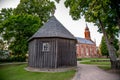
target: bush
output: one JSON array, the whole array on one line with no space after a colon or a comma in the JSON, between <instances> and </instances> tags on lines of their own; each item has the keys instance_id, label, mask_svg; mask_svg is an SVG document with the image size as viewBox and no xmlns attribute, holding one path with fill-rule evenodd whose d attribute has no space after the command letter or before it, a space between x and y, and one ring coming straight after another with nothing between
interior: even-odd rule
<instances>
[{"instance_id":1,"label":"bush","mask_svg":"<svg viewBox=\"0 0 120 80\"><path fill-rule=\"evenodd\" d=\"M17 56L13 55L6 58L7 59L2 59L1 57L0 62L24 62L26 60L26 56L20 55L15 55Z\"/></svg>"},{"instance_id":2,"label":"bush","mask_svg":"<svg viewBox=\"0 0 120 80\"><path fill-rule=\"evenodd\" d=\"M9 56L9 51L7 50L0 50L0 59L5 59L9 57L10 55Z\"/></svg>"},{"instance_id":3,"label":"bush","mask_svg":"<svg viewBox=\"0 0 120 80\"><path fill-rule=\"evenodd\" d=\"M77 61L81 61L82 59L81 58L77 58Z\"/></svg>"}]
</instances>

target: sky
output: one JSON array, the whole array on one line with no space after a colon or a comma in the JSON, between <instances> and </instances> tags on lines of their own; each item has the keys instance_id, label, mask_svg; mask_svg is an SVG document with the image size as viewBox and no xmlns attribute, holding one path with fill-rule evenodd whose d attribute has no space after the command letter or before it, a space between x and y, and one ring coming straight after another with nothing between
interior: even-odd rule
<instances>
[{"instance_id":1,"label":"sky","mask_svg":"<svg viewBox=\"0 0 120 80\"><path fill-rule=\"evenodd\" d=\"M76 37L80 37L84 38L84 32L86 25L87 24L91 33L91 39L94 41L96 41L96 44L98 47L101 41L102 33L101 35L98 31L97 33L98 28L96 25L95 27L93 23L91 23L85 22L85 19L83 17L79 20L75 21L77 20L72 20L71 16L69 14L69 9L64 6L64 1L66 0L61 0L59 4L58 3L54 3L56 4L56 10L54 15L64 26L66 28ZM20 2L20 0L0 0L0 10L3 8L13 8L17 7L17 6Z\"/></svg>"}]
</instances>

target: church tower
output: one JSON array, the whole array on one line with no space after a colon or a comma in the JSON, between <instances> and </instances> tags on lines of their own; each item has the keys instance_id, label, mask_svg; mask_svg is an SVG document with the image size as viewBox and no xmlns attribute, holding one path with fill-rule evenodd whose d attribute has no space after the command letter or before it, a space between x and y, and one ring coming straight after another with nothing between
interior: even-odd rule
<instances>
[{"instance_id":1,"label":"church tower","mask_svg":"<svg viewBox=\"0 0 120 80\"><path fill-rule=\"evenodd\" d=\"M90 32L88 27L86 23L86 26L84 34L85 35L85 39L90 40L91 40Z\"/></svg>"}]
</instances>

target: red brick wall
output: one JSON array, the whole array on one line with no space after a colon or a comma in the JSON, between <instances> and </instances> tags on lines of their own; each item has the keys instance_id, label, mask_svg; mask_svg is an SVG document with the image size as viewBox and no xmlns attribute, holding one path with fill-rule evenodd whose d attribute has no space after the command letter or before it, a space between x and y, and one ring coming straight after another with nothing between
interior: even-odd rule
<instances>
[{"instance_id":1,"label":"red brick wall","mask_svg":"<svg viewBox=\"0 0 120 80\"><path fill-rule=\"evenodd\" d=\"M79 43L75 46L77 46L76 53L77 51L77 57L81 58L90 57L97 57L97 53L96 46L95 44L85 44Z\"/></svg>"}]
</instances>

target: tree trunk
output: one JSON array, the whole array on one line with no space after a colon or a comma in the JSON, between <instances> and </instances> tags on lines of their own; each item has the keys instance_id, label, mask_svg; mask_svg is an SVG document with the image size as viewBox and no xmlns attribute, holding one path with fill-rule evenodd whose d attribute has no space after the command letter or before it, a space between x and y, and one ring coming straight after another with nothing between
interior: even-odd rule
<instances>
[{"instance_id":1,"label":"tree trunk","mask_svg":"<svg viewBox=\"0 0 120 80\"><path fill-rule=\"evenodd\" d=\"M120 17L118 20L118 25L120 31Z\"/></svg>"},{"instance_id":2,"label":"tree trunk","mask_svg":"<svg viewBox=\"0 0 120 80\"><path fill-rule=\"evenodd\" d=\"M117 61L111 61L111 68L115 70L120 70L120 60L115 60Z\"/></svg>"},{"instance_id":3,"label":"tree trunk","mask_svg":"<svg viewBox=\"0 0 120 80\"><path fill-rule=\"evenodd\" d=\"M99 19L100 27L102 31L106 41L108 50L111 63L111 67L112 69L116 69L120 68L120 65L118 65L119 60L118 62L117 60L116 51L113 45L113 42L112 41L108 39L108 36L104 28L102 21Z\"/></svg>"}]
</instances>

